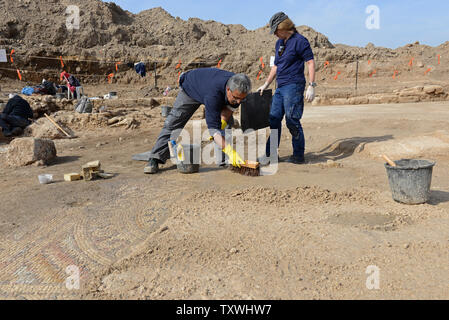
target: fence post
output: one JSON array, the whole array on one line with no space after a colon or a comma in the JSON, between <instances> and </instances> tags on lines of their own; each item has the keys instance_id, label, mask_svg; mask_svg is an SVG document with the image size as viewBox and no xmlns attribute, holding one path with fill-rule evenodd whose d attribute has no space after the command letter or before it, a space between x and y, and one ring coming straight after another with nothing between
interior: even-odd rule
<instances>
[{"instance_id":1,"label":"fence post","mask_svg":"<svg viewBox=\"0 0 449 320\"><path fill-rule=\"evenodd\" d=\"M154 85L156 89L157 87L157 62L154 62L154 80L155 84Z\"/></svg>"},{"instance_id":2,"label":"fence post","mask_svg":"<svg viewBox=\"0 0 449 320\"><path fill-rule=\"evenodd\" d=\"M356 64L356 75L355 90L355 91L357 95L358 81L358 74L359 62L357 57Z\"/></svg>"}]
</instances>

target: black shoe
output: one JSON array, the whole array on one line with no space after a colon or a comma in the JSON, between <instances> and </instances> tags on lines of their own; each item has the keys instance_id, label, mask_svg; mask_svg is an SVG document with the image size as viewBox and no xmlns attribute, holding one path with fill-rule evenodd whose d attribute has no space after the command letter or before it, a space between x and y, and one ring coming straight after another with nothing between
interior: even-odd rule
<instances>
[{"instance_id":1,"label":"black shoe","mask_svg":"<svg viewBox=\"0 0 449 320\"><path fill-rule=\"evenodd\" d=\"M20 127L15 127L11 130L11 134L14 136L18 136L22 134L23 133L23 129Z\"/></svg>"},{"instance_id":2,"label":"black shoe","mask_svg":"<svg viewBox=\"0 0 449 320\"><path fill-rule=\"evenodd\" d=\"M291 156L285 161L287 162L295 164L304 164L305 162L305 161L304 157Z\"/></svg>"},{"instance_id":3,"label":"black shoe","mask_svg":"<svg viewBox=\"0 0 449 320\"><path fill-rule=\"evenodd\" d=\"M144 169L144 173L149 174L153 174L158 172L159 170L159 164L157 160L152 158L151 158L148 163L147 165Z\"/></svg>"}]
</instances>

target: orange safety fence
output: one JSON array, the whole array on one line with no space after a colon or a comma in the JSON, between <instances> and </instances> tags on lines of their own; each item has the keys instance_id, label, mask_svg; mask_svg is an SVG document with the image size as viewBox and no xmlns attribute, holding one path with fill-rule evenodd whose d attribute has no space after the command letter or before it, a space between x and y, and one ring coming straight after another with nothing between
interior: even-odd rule
<instances>
[{"instance_id":1,"label":"orange safety fence","mask_svg":"<svg viewBox=\"0 0 449 320\"><path fill-rule=\"evenodd\" d=\"M57 79L58 77L59 79L60 73L59 71L48 72L50 71L44 71L46 72L31 70L21 69L22 72L28 73L41 74L46 75L53 74L57 75ZM74 76L85 77L99 77L103 78L109 76L106 74L85 74L69 73ZM17 69L13 68L4 68L0 67L0 70L12 71L16 72Z\"/></svg>"},{"instance_id":2,"label":"orange safety fence","mask_svg":"<svg viewBox=\"0 0 449 320\"><path fill-rule=\"evenodd\" d=\"M260 57L259 59L261 64L260 67L260 69L256 78L258 80L259 80L264 68L265 68L265 65L263 61L263 57Z\"/></svg>"},{"instance_id":3,"label":"orange safety fence","mask_svg":"<svg viewBox=\"0 0 449 320\"><path fill-rule=\"evenodd\" d=\"M394 72L392 78L395 79L399 72L398 70L394 70Z\"/></svg>"},{"instance_id":4,"label":"orange safety fence","mask_svg":"<svg viewBox=\"0 0 449 320\"><path fill-rule=\"evenodd\" d=\"M54 59L60 60L54 63L50 62L56 70L60 67L55 65L60 63L61 68L70 68L66 63L69 61L83 62L84 61L99 63L114 64L116 72L119 72L119 65L124 63L122 61L100 60L84 60L77 56L72 56L63 58L62 55L53 57L30 56L18 54L13 48L7 56L13 65L10 67L14 69L0 68L6 70L10 70L15 73L16 71L20 81L27 78L26 73L39 74L49 74L49 72L42 72L39 70L35 70L17 69L20 67L15 60L19 56L19 62L21 61L20 57L46 59ZM113 73L107 74L114 67L111 64L111 69L105 71L106 74L72 74L74 75L88 78L93 77L107 77L107 82L112 83L113 77L117 74ZM170 59L169 60L165 60L156 57L154 60L150 60L146 63L153 63L156 69L165 67L170 64L172 66L177 62ZM392 75L390 70L383 70L383 69L371 71L368 76L373 77L376 73L376 76L385 72L387 76L396 79L400 72L394 67ZM263 60L263 56L259 57L260 64L257 76L257 80L261 79L264 72L265 64ZM178 71L178 83L180 78L182 62L180 58L179 61L176 65L175 70ZM438 65L441 65L441 54L435 54L433 57L428 57L435 63L435 55L436 55ZM196 61L195 63L199 64L203 63L207 66L213 65L213 60ZM408 62L409 67L408 72L412 72L412 68L414 63L415 58L412 56ZM381 64L384 62L389 62L390 60L381 61L368 59L368 64ZM330 61L317 60L317 62L324 63L324 69L330 66ZM427 69L424 73L425 76L433 70L438 70L439 67L433 67ZM342 72L338 71L336 74L329 76L334 78L334 80L338 80ZM217 68L221 68L222 58L220 58L216 66ZM402 65L406 61L398 62L400 59L396 59L394 63L398 63ZM429 66L433 65L430 59L425 62ZM421 74L422 70L413 70ZM190 64L185 68L189 69L192 65ZM246 60L238 60L241 62L246 62ZM157 65L160 61L163 65ZM154 59L151 57L146 57L149 59ZM332 61L335 63L342 63L340 62ZM129 58L128 61L133 59ZM58 76L60 71L57 72Z\"/></svg>"},{"instance_id":5,"label":"orange safety fence","mask_svg":"<svg viewBox=\"0 0 449 320\"><path fill-rule=\"evenodd\" d=\"M108 80L108 83L112 83L112 78L115 76L113 75L115 74L111 73L107 76Z\"/></svg>"},{"instance_id":6,"label":"orange safety fence","mask_svg":"<svg viewBox=\"0 0 449 320\"><path fill-rule=\"evenodd\" d=\"M334 80L337 80L339 75L342 73L339 71L338 70L336 77L335 75Z\"/></svg>"}]
</instances>

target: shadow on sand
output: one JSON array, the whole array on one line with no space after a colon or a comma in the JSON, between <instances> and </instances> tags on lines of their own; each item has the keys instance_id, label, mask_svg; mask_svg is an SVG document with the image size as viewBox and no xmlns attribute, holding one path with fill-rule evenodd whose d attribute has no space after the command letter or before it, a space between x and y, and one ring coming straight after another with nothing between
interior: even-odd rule
<instances>
[{"instance_id":1,"label":"shadow on sand","mask_svg":"<svg viewBox=\"0 0 449 320\"><path fill-rule=\"evenodd\" d=\"M310 152L305 155L306 161L313 164L318 163L326 162L327 160L331 160L335 161L343 159L349 157L353 155L355 151L359 152L363 151L366 144L376 142L380 142L389 140L393 139L393 135L383 135L385 136L369 137L355 137L337 140L321 150L317 152Z\"/></svg>"}]
</instances>

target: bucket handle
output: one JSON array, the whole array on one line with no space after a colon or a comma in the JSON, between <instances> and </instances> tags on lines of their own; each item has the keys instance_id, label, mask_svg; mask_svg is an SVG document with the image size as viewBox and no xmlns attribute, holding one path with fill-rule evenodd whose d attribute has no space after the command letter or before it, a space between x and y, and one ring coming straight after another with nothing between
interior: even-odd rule
<instances>
[{"instance_id":1,"label":"bucket handle","mask_svg":"<svg viewBox=\"0 0 449 320\"><path fill-rule=\"evenodd\" d=\"M396 165L390 158L385 155L382 155L382 157L390 166L395 167L396 167Z\"/></svg>"}]
</instances>

